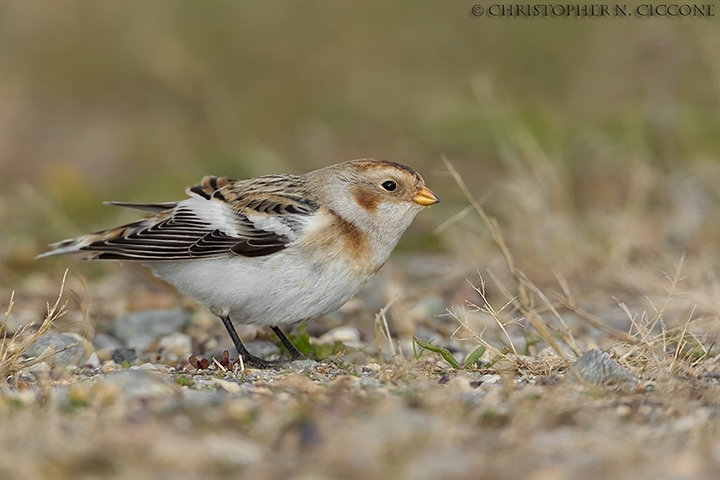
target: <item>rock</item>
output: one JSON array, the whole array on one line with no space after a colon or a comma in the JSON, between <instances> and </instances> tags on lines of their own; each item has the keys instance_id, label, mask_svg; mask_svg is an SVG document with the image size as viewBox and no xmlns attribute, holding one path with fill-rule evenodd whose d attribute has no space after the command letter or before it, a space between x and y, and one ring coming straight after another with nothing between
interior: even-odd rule
<instances>
[{"instance_id":1,"label":"rock","mask_svg":"<svg viewBox=\"0 0 720 480\"><path fill-rule=\"evenodd\" d=\"M305 373L310 372L316 367L321 365L320 363L312 359L306 358L307 359L294 360L288 364L298 371Z\"/></svg>"},{"instance_id":2,"label":"rock","mask_svg":"<svg viewBox=\"0 0 720 480\"><path fill-rule=\"evenodd\" d=\"M251 354L256 356L264 360L272 360L281 357L282 353L279 347L273 343L268 341L254 341L246 344L246 348Z\"/></svg>"},{"instance_id":3,"label":"rock","mask_svg":"<svg viewBox=\"0 0 720 480\"><path fill-rule=\"evenodd\" d=\"M135 312L124 315L116 319L112 328L112 334L126 346L144 353L154 341L163 336L176 332L187 325L193 320L190 313L184 310L177 309L175 310L148 310Z\"/></svg>"},{"instance_id":4,"label":"rock","mask_svg":"<svg viewBox=\"0 0 720 480\"><path fill-rule=\"evenodd\" d=\"M179 332L175 332L165 336L160 339L158 345L158 350L164 354L171 354L178 358L187 358L192 352L192 342L190 336Z\"/></svg>"},{"instance_id":5,"label":"rock","mask_svg":"<svg viewBox=\"0 0 720 480\"><path fill-rule=\"evenodd\" d=\"M121 365L126 362L131 363L135 361L138 357L138 356L134 348L126 348L122 347L120 348L116 348L111 351L111 358L116 364Z\"/></svg>"},{"instance_id":6,"label":"rock","mask_svg":"<svg viewBox=\"0 0 720 480\"><path fill-rule=\"evenodd\" d=\"M35 357L39 356L51 348L56 352L47 360L51 366L75 366L85 364L90 355L93 351L93 347L87 339L75 333L46 333L42 335L25 351L24 356L29 357Z\"/></svg>"},{"instance_id":7,"label":"rock","mask_svg":"<svg viewBox=\"0 0 720 480\"><path fill-rule=\"evenodd\" d=\"M368 377L361 377L359 381L360 388L366 389L373 390L378 388L382 386L382 382L376 378Z\"/></svg>"},{"instance_id":8,"label":"rock","mask_svg":"<svg viewBox=\"0 0 720 480\"><path fill-rule=\"evenodd\" d=\"M362 372L366 374L372 374L380 372L383 368L378 364L374 362L373 362L362 366Z\"/></svg>"},{"instance_id":9,"label":"rock","mask_svg":"<svg viewBox=\"0 0 720 480\"><path fill-rule=\"evenodd\" d=\"M613 359L608 354L597 349L592 349L585 353L574 363L573 368L581 378L587 382L594 384L612 384L628 382L637 383L637 379L623 368Z\"/></svg>"},{"instance_id":10,"label":"rock","mask_svg":"<svg viewBox=\"0 0 720 480\"><path fill-rule=\"evenodd\" d=\"M367 359L366 355L362 352L352 352L343 355L340 360L342 362L346 364L353 365L357 365L361 366L367 363Z\"/></svg>"},{"instance_id":11,"label":"rock","mask_svg":"<svg viewBox=\"0 0 720 480\"><path fill-rule=\"evenodd\" d=\"M135 366L131 367L131 370L152 371L157 371L158 369L154 364L150 363L144 363L144 364L137 366Z\"/></svg>"},{"instance_id":12,"label":"rock","mask_svg":"<svg viewBox=\"0 0 720 480\"><path fill-rule=\"evenodd\" d=\"M93 344L96 351L99 350L110 350L124 346L119 340L113 336L106 334L97 334L93 340Z\"/></svg>"},{"instance_id":13,"label":"rock","mask_svg":"<svg viewBox=\"0 0 720 480\"><path fill-rule=\"evenodd\" d=\"M221 379L214 378L216 379L212 379L212 383L215 387L220 388L224 390L229 393L238 393L241 391L241 387L238 383Z\"/></svg>"},{"instance_id":14,"label":"rock","mask_svg":"<svg viewBox=\"0 0 720 480\"><path fill-rule=\"evenodd\" d=\"M481 376L478 381L482 384L488 385L497 383L501 381L501 376L496 374L487 374Z\"/></svg>"},{"instance_id":15,"label":"rock","mask_svg":"<svg viewBox=\"0 0 720 480\"><path fill-rule=\"evenodd\" d=\"M107 374L107 373L111 373L116 371L120 369L119 368L118 365L112 360L110 360L103 364L101 368L101 372Z\"/></svg>"},{"instance_id":16,"label":"rock","mask_svg":"<svg viewBox=\"0 0 720 480\"><path fill-rule=\"evenodd\" d=\"M318 343L335 343L340 342L349 346L354 346L360 344L360 332L354 327L347 325L333 328L327 332L318 339Z\"/></svg>"},{"instance_id":17,"label":"rock","mask_svg":"<svg viewBox=\"0 0 720 480\"><path fill-rule=\"evenodd\" d=\"M99 358L96 352L93 352L88 359L86 363L86 365L88 365L93 368L99 368L101 365Z\"/></svg>"},{"instance_id":18,"label":"rock","mask_svg":"<svg viewBox=\"0 0 720 480\"><path fill-rule=\"evenodd\" d=\"M46 372L50 370L52 368L45 362L41 362L34 364L24 369L23 369L22 373L27 373Z\"/></svg>"},{"instance_id":19,"label":"rock","mask_svg":"<svg viewBox=\"0 0 720 480\"><path fill-rule=\"evenodd\" d=\"M126 369L107 374L101 382L111 386L119 387L122 396L125 400L155 398L174 395L181 388L158 371L137 369L136 370Z\"/></svg>"}]
</instances>

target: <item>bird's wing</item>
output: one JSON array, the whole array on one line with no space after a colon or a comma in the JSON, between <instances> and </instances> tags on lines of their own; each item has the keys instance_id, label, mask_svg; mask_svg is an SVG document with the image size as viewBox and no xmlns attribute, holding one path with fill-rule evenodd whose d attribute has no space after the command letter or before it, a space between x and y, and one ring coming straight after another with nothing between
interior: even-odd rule
<instances>
[{"instance_id":1,"label":"bird's wing","mask_svg":"<svg viewBox=\"0 0 720 480\"><path fill-rule=\"evenodd\" d=\"M109 202L103 202L107 205L117 206L148 212L155 214L171 209L175 208L177 206L177 202L153 203L140 203L120 202L116 202L113 201Z\"/></svg>"},{"instance_id":2,"label":"bird's wing","mask_svg":"<svg viewBox=\"0 0 720 480\"><path fill-rule=\"evenodd\" d=\"M177 203L145 204L113 203L119 205L154 212L154 216L122 226L54 244L51 251L40 256L80 252L91 252L90 259L137 261L170 261L236 256L255 257L269 255L282 250L299 237L314 220L318 205L299 194L285 194L283 188L277 188L277 182L287 177L276 176L273 182L269 177L239 182L207 176L201 184L189 189L190 198Z\"/></svg>"}]
</instances>

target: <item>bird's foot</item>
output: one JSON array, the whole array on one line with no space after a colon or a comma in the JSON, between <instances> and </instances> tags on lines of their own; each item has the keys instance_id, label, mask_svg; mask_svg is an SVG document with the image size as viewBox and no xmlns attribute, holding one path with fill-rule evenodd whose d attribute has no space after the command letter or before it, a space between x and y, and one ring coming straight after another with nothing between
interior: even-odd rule
<instances>
[{"instance_id":1,"label":"bird's foot","mask_svg":"<svg viewBox=\"0 0 720 480\"><path fill-rule=\"evenodd\" d=\"M275 368L285 363L281 360L273 361L264 360L247 352L239 356L238 360L242 359L243 366L248 366L254 368L262 369L271 368Z\"/></svg>"},{"instance_id":2,"label":"bird's foot","mask_svg":"<svg viewBox=\"0 0 720 480\"><path fill-rule=\"evenodd\" d=\"M213 367L219 370L233 370L235 366L240 364L244 367L259 368L257 369L273 368L281 365L285 361L268 361L253 355L246 351L238 355L235 359L231 360L229 350L223 350L221 357L219 359L212 357L209 359L202 357L198 358L195 354L189 357L189 363L195 368L199 370L204 370Z\"/></svg>"},{"instance_id":3,"label":"bird's foot","mask_svg":"<svg viewBox=\"0 0 720 480\"><path fill-rule=\"evenodd\" d=\"M306 360L309 358L297 350L295 352L291 352L291 358L288 360L291 361Z\"/></svg>"}]
</instances>

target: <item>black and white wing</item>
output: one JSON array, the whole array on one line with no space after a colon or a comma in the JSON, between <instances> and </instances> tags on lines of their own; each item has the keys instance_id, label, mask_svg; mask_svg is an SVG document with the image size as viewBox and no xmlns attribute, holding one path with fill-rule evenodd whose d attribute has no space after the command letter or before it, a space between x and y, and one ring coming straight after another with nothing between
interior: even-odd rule
<instances>
[{"instance_id":1,"label":"black and white wing","mask_svg":"<svg viewBox=\"0 0 720 480\"><path fill-rule=\"evenodd\" d=\"M66 253L89 252L88 259L139 261L172 261L236 256L253 257L265 256L281 251L298 238L314 220L319 205L288 185L296 186L302 178L290 176L270 176L236 183L225 178L205 177L201 184L188 189L189 199L175 203L137 204L114 202L110 204L152 212L153 216L129 224L51 245L52 250L39 257Z\"/></svg>"}]
</instances>

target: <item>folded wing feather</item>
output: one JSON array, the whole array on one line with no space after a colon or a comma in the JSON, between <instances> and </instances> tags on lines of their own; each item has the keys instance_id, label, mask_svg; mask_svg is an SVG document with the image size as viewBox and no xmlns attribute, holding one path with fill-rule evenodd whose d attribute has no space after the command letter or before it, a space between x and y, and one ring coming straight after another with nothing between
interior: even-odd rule
<instances>
[{"instance_id":1,"label":"folded wing feather","mask_svg":"<svg viewBox=\"0 0 720 480\"><path fill-rule=\"evenodd\" d=\"M110 204L156 213L152 217L111 229L54 244L52 250L42 256L78 252L91 252L90 259L137 261L174 261L239 255L249 257L265 256L282 250L298 237L314 213L298 209L298 213L286 213L287 204L282 206L283 215L244 209L243 214L218 198L195 195L188 199L177 203L137 204L114 202Z\"/></svg>"}]
</instances>

